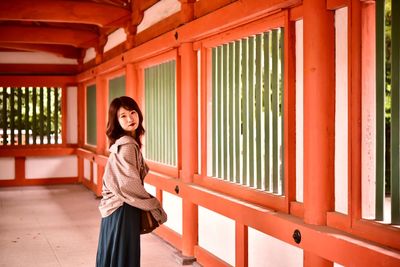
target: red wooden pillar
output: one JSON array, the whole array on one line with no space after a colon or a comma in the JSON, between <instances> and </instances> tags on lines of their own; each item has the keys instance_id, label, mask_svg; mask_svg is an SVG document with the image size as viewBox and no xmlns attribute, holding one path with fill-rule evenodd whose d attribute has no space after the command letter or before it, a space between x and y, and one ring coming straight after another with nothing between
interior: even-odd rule
<instances>
[{"instance_id":1,"label":"red wooden pillar","mask_svg":"<svg viewBox=\"0 0 400 267\"><path fill-rule=\"evenodd\" d=\"M304 20L304 219L306 223L317 225L326 225L326 212L334 210L334 121L335 93L334 38L334 13L326 9L326 1L314 0L304 0L303 4ZM312 253L304 251L304 266L332 266L332 263ZM315 240L317 246L318 240Z\"/></svg>"},{"instance_id":2,"label":"red wooden pillar","mask_svg":"<svg viewBox=\"0 0 400 267\"><path fill-rule=\"evenodd\" d=\"M136 102L140 102L138 100L138 85L137 72L134 64L130 63L126 65L126 95L132 97Z\"/></svg>"},{"instance_id":3,"label":"red wooden pillar","mask_svg":"<svg viewBox=\"0 0 400 267\"><path fill-rule=\"evenodd\" d=\"M106 121L108 109L107 104L107 80L100 76L97 76L96 79L96 100L97 106L96 104L97 111L96 109L97 121L97 144L96 153L102 155L103 155L106 149L106 134L105 136L106 128Z\"/></svg>"},{"instance_id":4,"label":"red wooden pillar","mask_svg":"<svg viewBox=\"0 0 400 267\"><path fill-rule=\"evenodd\" d=\"M179 49L181 72L180 76L181 96L181 110L180 114L181 118L181 144L184 149L182 149L181 162L182 169L181 174L182 182L189 183L193 181L193 175L198 172L198 137L197 94L197 56L192 43L183 43ZM183 217L182 254L185 256L194 257L194 248L197 243L198 223L198 213L197 206L188 200L183 199Z\"/></svg>"}]
</instances>

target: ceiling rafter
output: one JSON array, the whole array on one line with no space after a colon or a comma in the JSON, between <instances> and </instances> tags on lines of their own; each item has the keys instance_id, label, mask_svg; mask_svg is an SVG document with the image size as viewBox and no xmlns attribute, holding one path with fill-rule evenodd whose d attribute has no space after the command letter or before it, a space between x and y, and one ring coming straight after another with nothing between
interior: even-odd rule
<instances>
[{"instance_id":1,"label":"ceiling rafter","mask_svg":"<svg viewBox=\"0 0 400 267\"><path fill-rule=\"evenodd\" d=\"M0 42L17 43L29 43L52 44L59 44L70 45L76 47L82 47L87 48L91 47L90 42L95 42L99 35L90 31L65 28L45 27L17 26L0 26Z\"/></svg>"},{"instance_id":2,"label":"ceiling rafter","mask_svg":"<svg viewBox=\"0 0 400 267\"><path fill-rule=\"evenodd\" d=\"M122 26L121 18L129 19L130 9L118 7L112 5L99 3L99 2L62 0L57 1L53 0L38 0L34 1L28 0L14 0L12 1L0 1L0 20L35 21L52 22L75 23L92 24L101 27L113 27Z\"/></svg>"}]
</instances>

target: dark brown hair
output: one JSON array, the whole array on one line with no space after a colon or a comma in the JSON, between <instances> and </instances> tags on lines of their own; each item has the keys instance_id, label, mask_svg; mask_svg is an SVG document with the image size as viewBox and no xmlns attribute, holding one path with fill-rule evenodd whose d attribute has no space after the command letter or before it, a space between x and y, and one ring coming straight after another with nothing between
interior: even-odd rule
<instances>
[{"instance_id":1,"label":"dark brown hair","mask_svg":"<svg viewBox=\"0 0 400 267\"><path fill-rule=\"evenodd\" d=\"M129 111L133 110L137 112L139 117L139 124L135 132L134 140L135 139L141 149L142 144L141 141L141 136L144 135L145 131L142 124L143 120L143 116L141 111L137 103L131 98L126 96L122 96L112 100L109 108L107 125L106 134L109 140L109 144L110 146L114 144L116 140L123 136L127 134L122 128L119 123L117 114L118 110L122 107Z\"/></svg>"}]
</instances>

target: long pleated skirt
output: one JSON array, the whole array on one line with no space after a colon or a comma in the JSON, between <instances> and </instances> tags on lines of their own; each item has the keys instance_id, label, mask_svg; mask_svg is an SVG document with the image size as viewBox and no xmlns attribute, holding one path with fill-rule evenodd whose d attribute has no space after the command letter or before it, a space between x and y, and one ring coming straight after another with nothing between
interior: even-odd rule
<instances>
[{"instance_id":1,"label":"long pleated skirt","mask_svg":"<svg viewBox=\"0 0 400 267\"><path fill-rule=\"evenodd\" d=\"M101 220L100 232L96 262L96 267L140 267L140 210L125 203L110 215Z\"/></svg>"}]
</instances>

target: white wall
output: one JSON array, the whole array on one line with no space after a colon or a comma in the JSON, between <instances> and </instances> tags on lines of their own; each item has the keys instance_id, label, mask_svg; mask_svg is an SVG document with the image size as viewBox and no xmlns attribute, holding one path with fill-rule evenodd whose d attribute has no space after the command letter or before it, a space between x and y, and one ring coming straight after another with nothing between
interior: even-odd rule
<instances>
[{"instance_id":1,"label":"white wall","mask_svg":"<svg viewBox=\"0 0 400 267\"><path fill-rule=\"evenodd\" d=\"M166 212L168 215L168 219L164 226L166 226L170 228L176 232L182 235L182 199L170 193L164 191L163 194L163 207Z\"/></svg>"},{"instance_id":2,"label":"white wall","mask_svg":"<svg viewBox=\"0 0 400 267\"><path fill-rule=\"evenodd\" d=\"M77 144L78 140L78 127L77 106L77 87L67 87L67 112L68 110L67 119L67 135L66 139L68 144Z\"/></svg>"},{"instance_id":3,"label":"white wall","mask_svg":"<svg viewBox=\"0 0 400 267\"><path fill-rule=\"evenodd\" d=\"M249 227L248 232L248 266L251 267L269 266L274 267L294 267L303 266L303 250L267 235L259 231Z\"/></svg>"},{"instance_id":4,"label":"white wall","mask_svg":"<svg viewBox=\"0 0 400 267\"><path fill-rule=\"evenodd\" d=\"M77 162L78 164L77 156L68 156L34 157L27 157L25 163L25 174L27 179L53 178L62 177L77 177L78 173Z\"/></svg>"},{"instance_id":5,"label":"white wall","mask_svg":"<svg viewBox=\"0 0 400 267\"><path fill-rule=\"evenodd\" d=\"M295 46L296 54L296 201L303 202L303 188L304 184L303 179L303 163L304 151L303 146L304 141L303 128L303 119L304 115L303 108L303 70L303 19L295 22L296 42Z\"/></svg>"},{"instance_id":6,"label":"white wall","mask_svg":"<svg viewBox=\"0 0 400 267\"><path fill-rule=\"evenodd\" d=\"M89 180L90 180L90 176L91 168L90 160L84 159L83 173L84 179Z\"/></svg>"},{"instance_id":7,"label":"white wall","mask_svg":"<svg viewBox=\"0 0 400 267\"><path fill-rule=\"evenodd\" d=\"M0 176L0 180L11 180L15 179L15 159L12 157L4 157L0 158L0 171L1 169Z\"/></svg>"},{"instance_id":8,"label":"white wall","mask_svg":"<svg viewBox=\"0 0 400 267\"><path fill-rule=\"evenodd\" d=\"M335 82L336 86L335 91L336 95L335 108L335 211L346 214L348 213L348 131L348 30L347 7L336 10L335 15L335 73L336 71Z\"/></svg>"},{"instance_id":9,"label":"white wall","mask_svg":"<svg viewBox=\"0 0 400 267\"><path fill-rule=\"evenodd\" d=\"M180 1L176 0L161 0L144 12L144 17L142 21L138 26L137 32L139 33L155 24L165 18L179 11L180 11L181 6Z\"/></svg>"},{"instance_id":10,"label":"white wall","mask_svg":"<svg viewBox=\"0 0 400 267\"><path fill-rule=\"evenodd\" d=\"M199 229L198 237L198 241L200 246L208 251L231 265L235 266L235 221L212 211L203 207L199 206L198 211L198 231Z\"/></svg>"}]
</instances>

